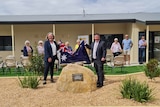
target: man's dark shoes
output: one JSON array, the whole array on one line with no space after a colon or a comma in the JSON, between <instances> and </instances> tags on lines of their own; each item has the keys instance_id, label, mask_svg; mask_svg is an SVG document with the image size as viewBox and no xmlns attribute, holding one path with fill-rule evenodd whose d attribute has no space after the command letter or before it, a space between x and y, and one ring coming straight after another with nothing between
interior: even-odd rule
<instances>
[{"instance_id":1,"label":"man's dark shoes","mask_svg":"<svg viewBox=\"0 0 160 107\"><path fill-rule=\"evenodd\" d=\"M44 79L43 85L47 84L46 83L46 81Z\"/></svg>"},{"instance_id":2,"label":"man's dark shoes","mask_svg":"<svg viewBox=\"0 0 160 107\"><path fill-rule=\"evenodd\" d=\"M104 86L99 84L98 83L97 88L100 88Z\"/></svg>"},{"instance_id":3,"label":"man's dark shoes","mask_svg":"<svg viewBox=\"0 0 160 107\"><path fill-rule=\"evenodd\" d=\"M54 81L55 80L51 79L51 83L54 83Z\"/></svg>"}]
</instances>

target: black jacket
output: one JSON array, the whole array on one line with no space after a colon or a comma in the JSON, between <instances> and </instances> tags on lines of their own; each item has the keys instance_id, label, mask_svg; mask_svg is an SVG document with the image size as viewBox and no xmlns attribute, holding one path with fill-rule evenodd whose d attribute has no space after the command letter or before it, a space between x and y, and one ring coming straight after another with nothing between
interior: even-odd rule
<instances>
[{"instance_id":1,"label":"black jacket","mask_svg":"<svg viewBox=\"0 0 160 107\"><path fill-rule=\"evenodd\" d=\"M48 61L48 58L53 56L52 49L49 41L46 41L44 44L44 54L45 52L44 60L47 61ZM59 47L55 41L54 42L58 51Z\"/></svg>"},{"instance_id":2,"label":"black jacket","mask_svg":"<svg viewBox=\"0 0 160 107\"><path fill-rule=\"evenodd\" d=\"M96 56L96 60L102 61L101 60L102 56L104 59L106 57L106 53L105 42L100 40L97 48ZM93 60L93 53L94 43L96 42L92 42L91 45L86 44L86 47L89 49L91 49L91 57Z\"/></svg>"}]
</instances>

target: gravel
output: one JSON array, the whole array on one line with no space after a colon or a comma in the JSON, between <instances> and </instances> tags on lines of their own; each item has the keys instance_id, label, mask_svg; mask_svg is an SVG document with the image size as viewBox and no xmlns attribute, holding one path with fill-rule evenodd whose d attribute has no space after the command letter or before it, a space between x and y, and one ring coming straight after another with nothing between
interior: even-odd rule
<instances>
[{"instance_id":1,"label":"gravel","mask_svg":"<svg viewBox=\"0 0 160 107\"><path fill-rule=\"evenodd\" d=\"M105 84L102 88L98 88L96 91L84 93L78 93L60 92L56 90L56 83L52 83L48 80L46 85L42 85L43 80L41 82L37 89L21 88L19 84L18 78L0 78L0 107L44 107L71 106L160 106L160 80L159 76L155 81L152 81L145 76L144 73L138 73L140 74L136 74L130 75L130 76L135 78L142 82L145 81L149 84L150 88L154 88L154 100L151 101L146 103L140 103L133 100L125 99L121 96L119 88L121 83L121 80L125 79L128 75L122 76L106 76ZM54 77L55 81L56 81L58 77Z\"/></svg>"}]
</instances>

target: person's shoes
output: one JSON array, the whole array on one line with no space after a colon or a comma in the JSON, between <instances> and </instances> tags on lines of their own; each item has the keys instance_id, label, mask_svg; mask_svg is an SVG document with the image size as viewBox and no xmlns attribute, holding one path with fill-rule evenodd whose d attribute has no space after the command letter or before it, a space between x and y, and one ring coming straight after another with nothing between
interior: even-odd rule
<instances>
[{"instance_id":1,"label":"person's shoes","mask_svg":"<svg viewBox=\"0 0 160 107\"><path fill-rule=\"evenodd\" d=\"M97 85L97 88L99 88L103 87L103 85L99 85L101 84Z\"/></svg>"},{"instance_id":2,"label":"person's shoes","mask_svg":"<svg viewBox=\"0 0 160 107\"><path fill-rule=\"evenodd\" d=\"M46 83L46 81L44 79L43 85L47 84Z\"/></svg>"},{"instance_id":3,"label":"person's shoes","mask_svg":"<svg viewBox=\"0 0 160 107\"><path fill-rule=\"evenodd\" d=\"M51 83L54 83L54 81L55 80L51 79Z\"/></svg>"},{"instance_id":4,"label":"person's shoes","mask_svg":"<svg viewBox=\"0 0 160 107\"><path fill-rule=\"evenodd\" d=\"M97 82L97 85L99 85L99 82Z\"/></svg>"}]
</instances>

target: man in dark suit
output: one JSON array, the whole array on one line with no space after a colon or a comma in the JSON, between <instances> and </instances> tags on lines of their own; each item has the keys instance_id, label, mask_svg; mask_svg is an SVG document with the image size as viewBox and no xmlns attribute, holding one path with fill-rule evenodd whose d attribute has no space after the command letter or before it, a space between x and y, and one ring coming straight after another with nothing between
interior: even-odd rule
<instances>
[{"instance_id":1,"label":"man in dark suit","mask_svg":"<svg viewBox=\"0 0 160 107\"><path fill-rule=\"evenodd\" d=\"M100 36L97 32L94 36L94 42L91 43L91 45L87 45L86 43L86 47L90 49L91 49L91 54L92 60L94 63L94 67L95 67L98 79L97 82L97 87L102 87L103 85L104 78L103 65L105 61L106 53L105 42L100 40Z\"/></svg>"},{"instance_id":2,"label":"man in dark suit","mask_svg":"<svg viewBox=\"0 0 160 107\"><path fill-rule=\"evenodd\" d=\"M44 73L44 80L43 84L46 84L47 74L48 76L48 72L50 69L51 81L51 82L55 82L53 80L53 71L55 59L57 58L57 54L58 46L56 42L54 41L54 37L53 33L49 32L47 35L47 41L45 41L44 48L44 54L45 52L44 57L45 66Z\"/></svg>"}]
</instances>

